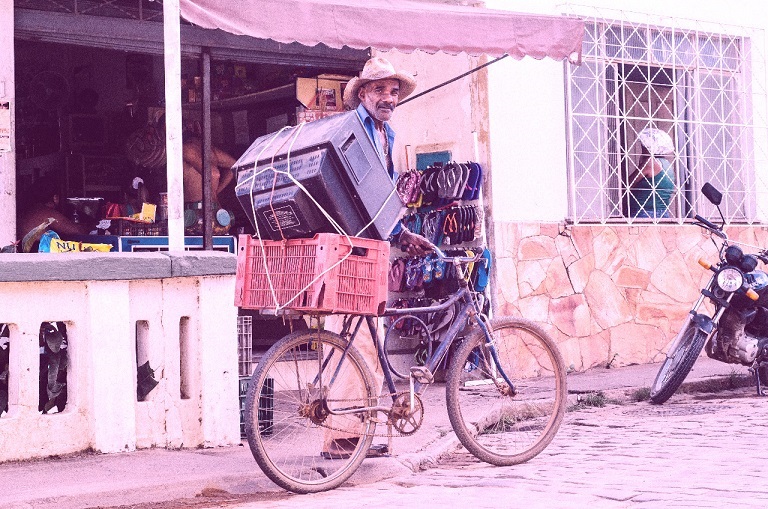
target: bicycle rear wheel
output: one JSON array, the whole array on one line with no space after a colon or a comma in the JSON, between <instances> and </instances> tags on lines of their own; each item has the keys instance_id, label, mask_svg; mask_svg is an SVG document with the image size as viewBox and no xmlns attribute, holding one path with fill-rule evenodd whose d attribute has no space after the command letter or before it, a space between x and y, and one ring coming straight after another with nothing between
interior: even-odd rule
<instances>
[{"instance_id":1,"label":"bicycle rear wheel","mask_svg":"<svg viewBox=\"0 0 768 509\"><path fill-rule=\"evenodd\" d=\"M506 317L492 321L491 335L496 352L495 357L486 343L484 334L478 327L458 348L448 372L446 395L449 418L458 438L467 450L482 461L501 466L519 464L536 456L552 441L562 421L567 401L566 375L562 358L553 340L538 326L526 320ZM504 373L514 387L511 392Z\"/></svg>"},{"instance_id":2,"label":"bicycle rear wheel","mask_svg":"<svg viewBox=\"0 0 768 509\"><path fill-rule=\"evenodd\" d=\"M287 336L274 345L260 362L251 379L247 395L245 413L245 428L250 448L257 463L268 477L279 486L296 493L313 493L335 488L347 480L364 460L373 438L376 425L368 411L331 416L330 411L341 411L375 405L380 387L376 389L369 369L356 349L336 334L324 331L301 331ZM348 450L340 452L338 444Z\"/></svg>"}]
</instances>

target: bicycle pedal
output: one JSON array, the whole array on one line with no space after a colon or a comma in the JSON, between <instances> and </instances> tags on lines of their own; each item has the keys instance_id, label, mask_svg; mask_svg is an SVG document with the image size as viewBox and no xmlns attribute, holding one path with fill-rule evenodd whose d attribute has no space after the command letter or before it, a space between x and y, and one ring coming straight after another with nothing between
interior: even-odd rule
<instances>
[{"instance_id":1,"label":"bicycle pedal","mask_svg":"<svg viewBox=\"0 0 768 509\"><path fill-rule=\"evenodd\" d=\"M423 366L414 366L410 368L411 376L418 382L424 384L431 384L434 380L434 375L427 367Z\"/></svg>"}]
</instances>

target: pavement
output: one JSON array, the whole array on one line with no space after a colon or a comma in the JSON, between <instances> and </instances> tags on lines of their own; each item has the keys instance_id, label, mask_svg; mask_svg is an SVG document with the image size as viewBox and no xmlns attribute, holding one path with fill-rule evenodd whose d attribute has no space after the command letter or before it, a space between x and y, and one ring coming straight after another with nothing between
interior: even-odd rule
<instances>
[{"instance_id":1,"label":"pavement","mask_svg":"<svg viewBox=\"0 0 768 509\"><path fill-rule=\"evenodd\" d=\"M170 450L153 449L117 454L82 453L64 457L0 464L0 509L39 508L80 509L100 507L131 507L144 504L148 507L193 507L210 497L235 496L280 500L287 496L286 492L274 485L261 472L252 457L247 442L237 446L222 448ZM422 428L410 436L390 439L390 455L366 460L347 485L354 486L374 483L430 469L441 459L455 452L459 443L450 426L445 408L443 386L438 384L426 391L423 401L425 412ZM642 401L656 374L659 364L645 364L607 369L597 368L567 375L570 405L600 405L601 400L616 403ZM751 384L752 380L745 367L725 364L701 356L678 392L703 392L726 391ZM377 437L376 442L388 441L386 437Z\"/></svg>"}]
</instances>

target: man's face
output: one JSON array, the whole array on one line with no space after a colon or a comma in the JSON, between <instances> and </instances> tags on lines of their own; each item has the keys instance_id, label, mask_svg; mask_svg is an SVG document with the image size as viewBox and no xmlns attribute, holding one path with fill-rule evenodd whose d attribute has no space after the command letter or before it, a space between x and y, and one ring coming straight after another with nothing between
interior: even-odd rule
<instances>
[{"instance_id":1,"label":"man's face","mask_svg":"<svg viewBox=\"0 0 768 509\"><path fill-rule=\"evenodd\" d=\"M399 100L399 93L400 85L399 80L393 79L384 79L369 82L358 90L358 96L361 102L372 117L381 122L389 121Z\"/></svg>"}]
</instances>

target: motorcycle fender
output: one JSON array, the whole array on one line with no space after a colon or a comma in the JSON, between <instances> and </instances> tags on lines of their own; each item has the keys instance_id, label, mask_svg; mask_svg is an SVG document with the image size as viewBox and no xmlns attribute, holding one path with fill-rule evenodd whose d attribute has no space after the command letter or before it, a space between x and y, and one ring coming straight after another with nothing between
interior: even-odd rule
<instances>
[{"instance_id":1,"label":"motorcycle fender","mask_svg":"<svg viewBox=\"0 0 768 509\"><path fill-rule=\"evenodd\" d=\"M696 314L692 319L693 324L699 329L703 332L708 335L713 331L714 325L712 320L710 317L703 314Z\"/></svg>"}]
</instances>

